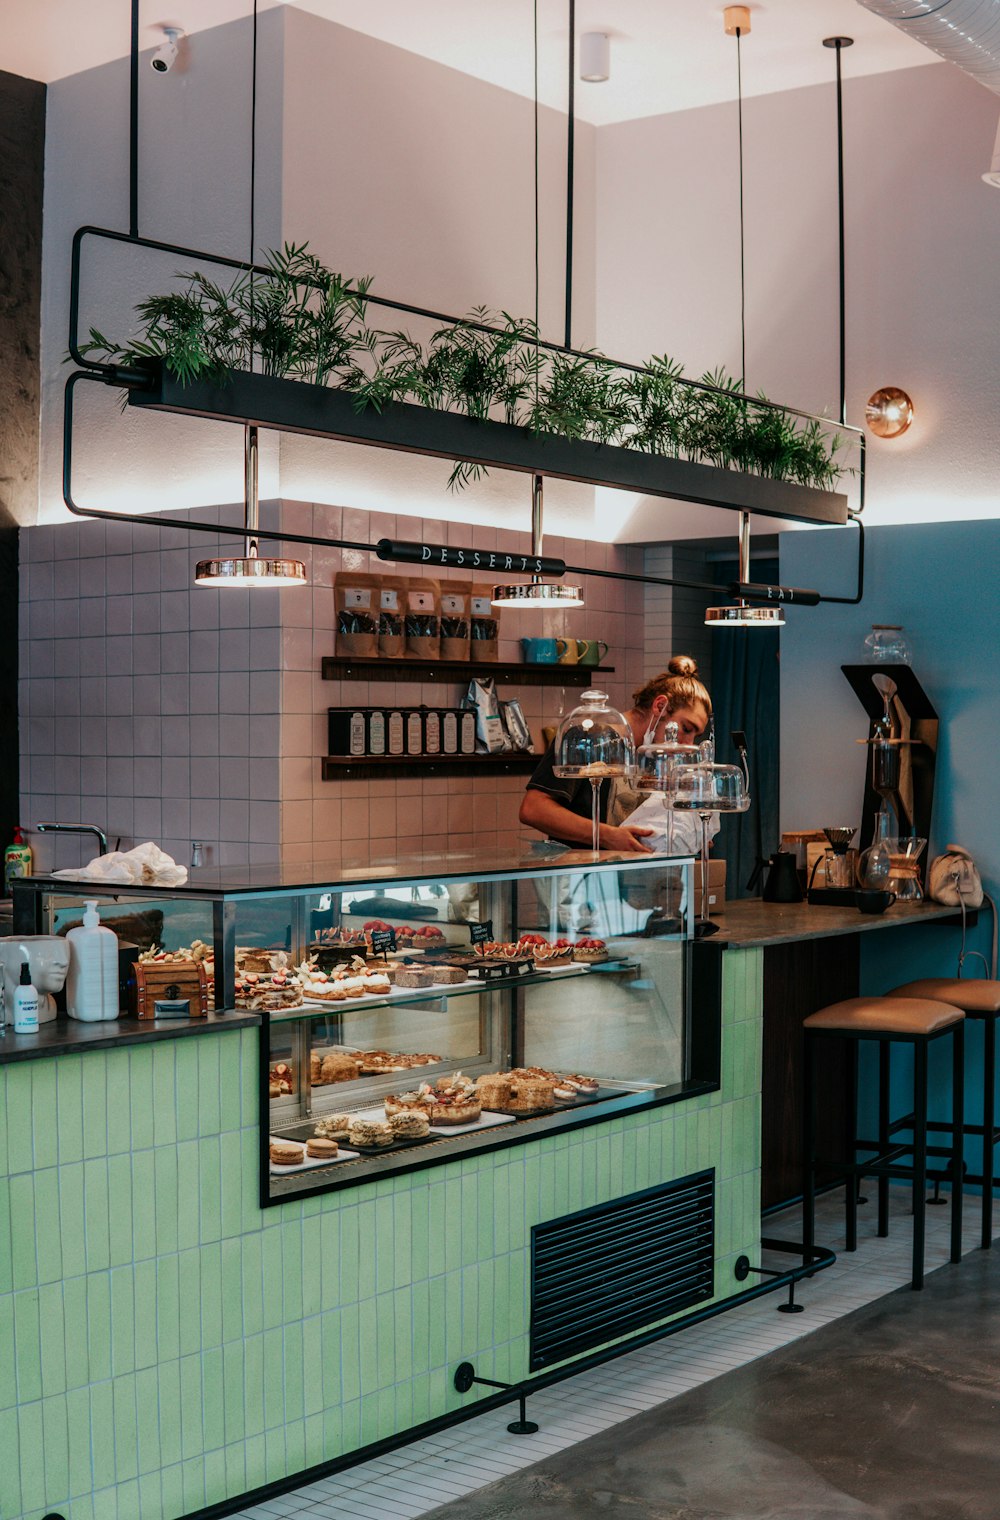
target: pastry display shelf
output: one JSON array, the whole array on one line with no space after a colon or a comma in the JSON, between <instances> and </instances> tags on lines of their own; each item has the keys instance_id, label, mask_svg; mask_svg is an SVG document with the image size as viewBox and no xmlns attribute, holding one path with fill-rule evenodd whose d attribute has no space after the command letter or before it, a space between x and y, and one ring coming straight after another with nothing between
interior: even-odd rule
<instances>
[{"instance_id":1,"label":"pastry display shelf","mask_svg":"<svg viewBox=\"0 0 1000 1520\"><path fill-rule=\"evenodd\" d=\"M334 656L322 658L322 676L323 680L368 681L461 682L475 676L493 677L498 683L539 686L587 687L594 677L613 675L616 667L572 664L532 664L520 662L474 662L404 658L400 659Z\"/></svg>"},{"instance_id":2,"label":"pastry display shelf","mask_svg":"<svg viewBox=\"0 0 1000 1520\"><path fill-rule=\"evenodd\" d=\"M515 988L544 985L547 981L602 972L630 973L637 969L633 963L621 958L614 958L607 961L590 964L577 962L515 976L495 979L472 979L456 984L435 984L422 988L393 989L388 995L365 994L359 997L330 1001L325 1003L309 1002L284 1010L269 1012L270 1022L279 1023L310 1017L351 1014L411 1003L425 1005L429 1001L441 1001L442 1007L451 998L484 992L501 991L508 992Z\"/></svg>"},{"instance_id":3,"label":"pastry display shelf","mask_svg":"<svg viewBox=\"0 0 1000 1520\"><path fill-rule=\"evenodd\" d=\"M437 777L455 777L478 772L500 775L531 775L542 757L532 752L506 752L499 754L480 753L469 755L369 756L325 756L322 760L322 779L326 781L347 780L367 780L410 776L417 772Z\"/></svg>"}]
</instances>

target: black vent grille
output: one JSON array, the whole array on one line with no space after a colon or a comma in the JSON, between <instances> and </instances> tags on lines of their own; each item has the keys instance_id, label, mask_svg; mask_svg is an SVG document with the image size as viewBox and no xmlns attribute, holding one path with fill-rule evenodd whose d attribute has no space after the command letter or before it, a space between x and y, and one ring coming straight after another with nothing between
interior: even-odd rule
<instances>
[{"instance_id":1,"label":"black vent grille","mask_svg":"<svg viewBox=\"0 0 1000 1520\"><path fill-rule=\"evenodd\" d=\"M708 1170L534 1227L532 1231L532 1286L530 1367L537 1368L557 1362L664 1319L693 1304L711 1298L714 1291L714 1170Z\"/></svg>"}]
</instances>

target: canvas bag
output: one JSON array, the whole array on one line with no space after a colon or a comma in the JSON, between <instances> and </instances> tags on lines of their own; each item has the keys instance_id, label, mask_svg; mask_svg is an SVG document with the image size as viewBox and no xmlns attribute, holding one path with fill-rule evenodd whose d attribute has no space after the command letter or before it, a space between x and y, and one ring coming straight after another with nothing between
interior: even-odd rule
<instances>
[{"instance_id":1,"label":"canvas bag","mask_svg":"<svg viewBox=\"0 0 1000 1520\"><path fill-rule=\"evenodd\" d=\"M949 844L945 853L934 858L930 865L928 873L928 895L940 904L951 906L964 905L966 909L977 909L983 904L984 892L979 871L969 852L959 845Z\"/></svg>"}]
</instances>

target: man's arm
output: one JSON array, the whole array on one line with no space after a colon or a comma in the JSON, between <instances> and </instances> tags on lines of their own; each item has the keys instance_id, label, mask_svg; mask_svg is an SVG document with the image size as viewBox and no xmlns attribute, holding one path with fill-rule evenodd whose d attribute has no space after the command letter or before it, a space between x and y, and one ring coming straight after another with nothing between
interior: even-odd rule
<instances>
[{"instance_id":1,"label":"man's arm","mask_svg":"<svg viewBox=\"0 0 1000 1520\"><path fill-rule=\"evenodd\" d=\"M587 846L592 844L592 826L589 820L578 815L541 790L531 787L526 790L518 816L521 823L568 844ZM599 831L600 848L620 852L651 853L650 849L643 841L642 837L653 833L651 829L622 827L601 824Z\"/></svg>"}]
</instances>

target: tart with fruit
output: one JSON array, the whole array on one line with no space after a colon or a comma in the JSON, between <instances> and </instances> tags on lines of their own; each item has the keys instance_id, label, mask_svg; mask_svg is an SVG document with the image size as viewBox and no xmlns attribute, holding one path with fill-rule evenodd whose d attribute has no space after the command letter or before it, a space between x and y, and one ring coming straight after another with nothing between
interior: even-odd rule
<instances>
[{"instance_id":1,"label":"tart with fruit","mask_svg":"<svg viewBox=\"0 0 1000 1520\"><path fill-rule=\"evenodd\" d=\"M573 953L573 959L578 962L593 964L608 960L609 955L606 943L602 939L590 938L584 938L576 942Z\"/></svg>"}]
</instances>

